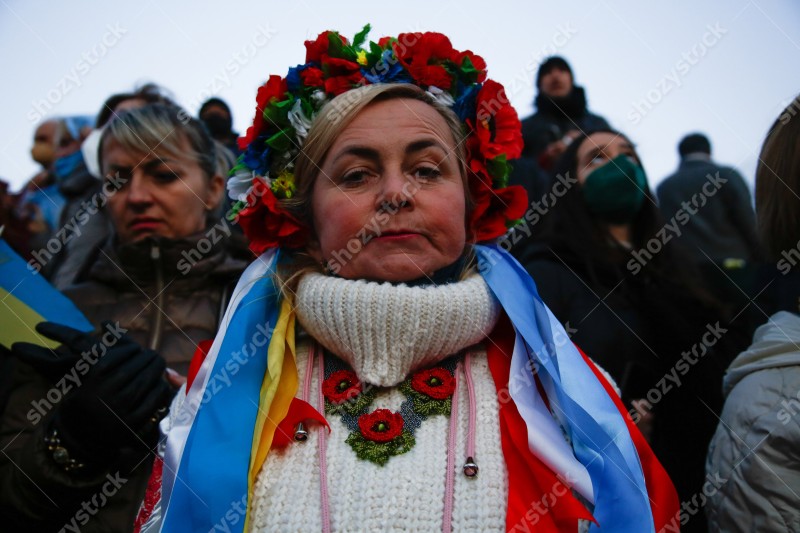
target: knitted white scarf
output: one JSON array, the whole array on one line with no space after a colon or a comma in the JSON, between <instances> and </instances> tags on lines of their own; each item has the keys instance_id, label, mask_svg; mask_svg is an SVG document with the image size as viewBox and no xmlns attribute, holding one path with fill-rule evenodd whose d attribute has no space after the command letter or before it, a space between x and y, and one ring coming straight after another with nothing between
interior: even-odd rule
<instances>
[{"instance_id":1,"label":"knitted white scarf","mask_svg":"<svg viewBox=\"0 0 800 533\"><path fill-rule=\"evenodd\" d=\"M463 281L438 286L414 287L339 278L310 273L301 278L297 293L297 313L299 322L312 337L351 366L362 381L380 386L395 386L415 370L433 364L485 338L493 328L499 316L500 308L482 277L476 274Z\"/></svg>"}]
</instances>

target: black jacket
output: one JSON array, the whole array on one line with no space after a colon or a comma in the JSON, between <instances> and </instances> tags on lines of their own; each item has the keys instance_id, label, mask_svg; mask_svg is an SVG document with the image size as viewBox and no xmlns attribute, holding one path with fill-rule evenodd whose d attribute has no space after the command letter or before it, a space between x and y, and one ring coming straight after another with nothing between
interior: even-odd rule
<instances>
[{"instance_id":1,"label":"black jacket","mask_svg":"<svg viewBox=\"0 0 800 533\"><path fill-rule=\"evenodd\" d=\"M681 234L676 238L697 261L711 260L718 263L730 258L742 259L752 262L760 256L754 211L752 206L750 192L740 174L731 168L718 165L710 160L684 159L675 173L664 180L656 190L661 210L666 220L678 222Z\"/></svg>"},{"instance_id":2,"label":"black jacket","mask_svg":"<svg viewBox=\"0 0 800 533\"><path fill-rule=\"evenodd\" d=\"M537 160L548 145L563 138L566 133L571 130L577 130L587 132L599 129L610 129L609 124L605 119L588 111L585 93L582 87L575 86L572 91L567 97L559 99L552 99L542 94L537 95L535 103L537 108L536 113L522 121L522 131L524 143L523 156Z\"/></svg>"},{"instance_id":3,"label":"black jacket","mask_svg":"<svg viewBox=\"0 0 800 533\"><path fill-rule=\"evenodd\" d=\"M214 244L206 232L181 240L148 240L121 246L109 245L101 250L89 273L89 280L64 291L95 326L104 320L118 321L136 341L159 352L171 367L185 374L198 342L213 338L232 288L246 264L232 257L223 241ZM143 497L152 467L153 457L121 457L119 463L86 473L66 473L53 460L44 440L59 401L72 385L68 380L55 386L31 367L12 358L6 370L12 372L8 401L0 425L0 531L57 531L66 525L84 532L130 532ZM29 415L40 404L45 414L37 418Z\"/></svg>"},{"instance_id":4,"label":"black jacket","mask_svg":"<svg viewBox=\"0 0 800 533\"><path fill-rule=\"evenodd\" d=\"M651 445L675 484L681 498L689 499L703 488L706 449L717 423L722 404L721 388L722 376L729 363L747 341L713 309L667 275L656 276L644 269L635 276L626 268L624 260L616 266L602 267L595 261L589 263L565 246L555 247L540 244L528 248L522 263L534 279L541 297L575 342L586 354L607 370L618 383L625 401L644 398L653 404L654 421ZM693 525L705 525L701 516L691 521Z\"/></svg>"}]
</instances>

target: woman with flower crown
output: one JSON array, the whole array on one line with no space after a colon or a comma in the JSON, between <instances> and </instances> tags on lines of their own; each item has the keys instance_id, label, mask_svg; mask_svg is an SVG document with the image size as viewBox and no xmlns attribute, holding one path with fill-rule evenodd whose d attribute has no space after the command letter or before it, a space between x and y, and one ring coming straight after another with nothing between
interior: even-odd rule
<instances>
[{"instance_id":1,"label":"woman with flower crown","mask_svg":"<svg viewBox=\"0 0 800 533\"><path fill-rule=\"evenodd\" d=\"M258 90L256 118L241 143L244 153L229 182L238 218L259 257L242 276L213 345L196 359L184 394L180 394L162 428L168 433L160 497L149 498L142 512L143 531L283 531L320 530L503 531L507 530L648 532L679 526L678 505L672 485L622 408L609 380L574 345L538 297L533 281L510 256L492 243L527 209L524 193L506 184L509 163L521 153L520 123L500 84L487 79L484 60L470 51L458 52L441 33L410 33L366 43L367 27L350 42L330 30L307 44L307 60L283 78L274 75Z\"/></svg>"}]
</instances>

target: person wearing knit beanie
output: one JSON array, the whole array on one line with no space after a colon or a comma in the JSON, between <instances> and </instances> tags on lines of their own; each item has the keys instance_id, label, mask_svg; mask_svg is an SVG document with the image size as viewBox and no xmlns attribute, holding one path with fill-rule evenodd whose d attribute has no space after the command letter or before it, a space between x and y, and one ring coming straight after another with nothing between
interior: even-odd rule
<instances>
[{"instance_id":1,"label":"person wearing knit beanie","mask_svg":"<svg viewBox=\"0 0 800 533\"><path fill-rule=\"evenodd\" d=\"M565 59L559 56L550 56L542 62L536 74L536 86L538 93L535 100L536 113L522 121L524 145L523 156L536 160L542 169L551 170L556 160L566 148L579 134L591 131L611 128L603 117L588 112L584 88L574 84L574 75L571 67Z\"/></svg>"}]
</instances>

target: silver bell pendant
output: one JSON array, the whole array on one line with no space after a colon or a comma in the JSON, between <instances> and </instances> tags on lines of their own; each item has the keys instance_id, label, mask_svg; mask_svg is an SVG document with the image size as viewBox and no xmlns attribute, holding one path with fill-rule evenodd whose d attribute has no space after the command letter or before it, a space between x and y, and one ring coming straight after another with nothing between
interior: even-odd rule
<instances>
[{"instance_id":1,"label":"silver bell pendant","mask_svg":"<svg viewBox=\"0 0 800 533\"><path fill-rule=\"evenodd\" d=\"M305 442L308 438L308 433L303 423L299 422L295 428L294 439L297 442Z\"/></svg>"},{"instance_id":2,"label":"silver bell pendant","mask_svg":"<svg viewBox=\"0 0 800 533\"><path fill-rule=\"evenodd\" d=\"M479 468L475 461L473 457L468 457L463 467L463 471L465 476L469 478L473 478L477 476L479 471Z\"/></svg>"}]
</instances>

